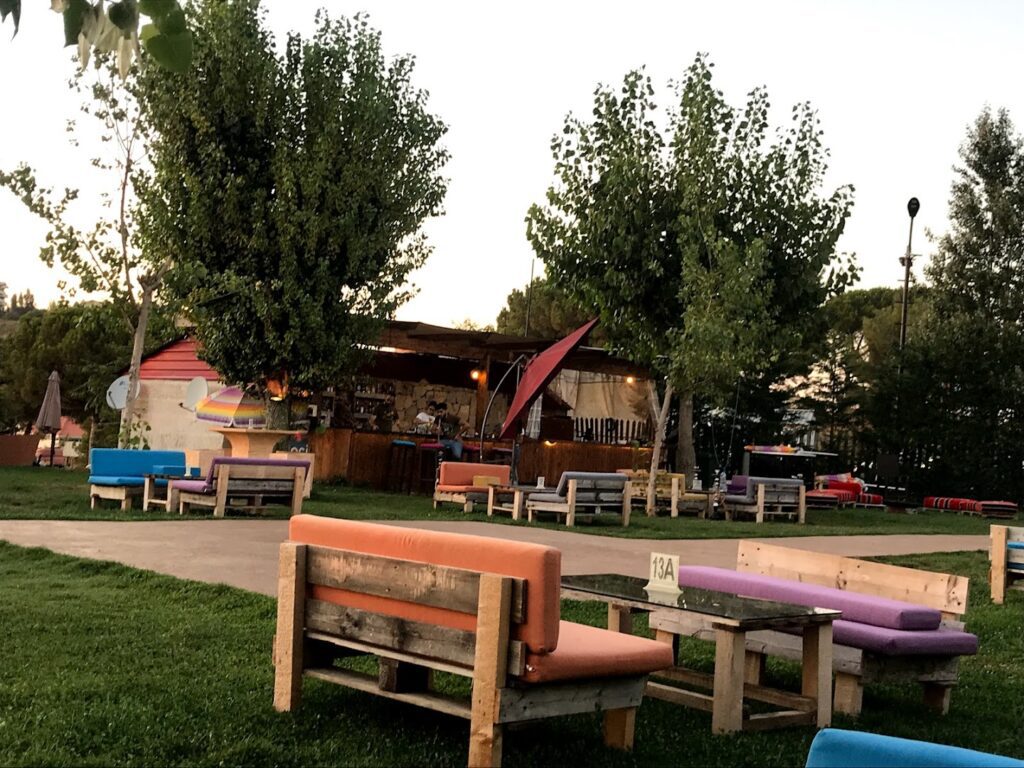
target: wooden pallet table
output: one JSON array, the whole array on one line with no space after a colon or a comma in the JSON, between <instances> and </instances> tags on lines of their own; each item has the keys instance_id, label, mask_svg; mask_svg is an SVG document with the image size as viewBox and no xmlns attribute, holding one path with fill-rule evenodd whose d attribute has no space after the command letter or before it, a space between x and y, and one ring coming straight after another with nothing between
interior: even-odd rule
<instances>
[{"instance_id":1,"label":"wooden pallet table","mask_svg":"<svg viewBox=\"0 0 1024 768\"><path fill-rule=\"evenodd\" d=\"M676 593L645 589L645 579L615 574L563 576L562 597L583 600L599 600L608 604L608 629L631 633L631 613L655 611L682 619L678 631L658 629L657 640L674 645L678 662L680 636L690 636L694 622L713 630L716 646L714 675L678 666L654 674L646 686L646 696L712 712L712 733L730 733L746 730L761 730L796 725L830 726L832 709L832 621L841 615L838 611L793 605L686 587ZM763 656L746 654L746 633L766 629L796 630L802 633L802 688L799 694L762 685ZM751 714L744 701L757 701L777 707L777 711ZM691 690L695 687L711 690L711 694Z\"/></svg>"}]
</instances>

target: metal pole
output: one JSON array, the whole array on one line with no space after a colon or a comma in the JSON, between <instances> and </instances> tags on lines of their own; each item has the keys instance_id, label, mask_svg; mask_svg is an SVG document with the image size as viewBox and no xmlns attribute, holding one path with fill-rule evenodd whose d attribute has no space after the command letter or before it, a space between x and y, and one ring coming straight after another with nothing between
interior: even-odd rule
<instances>
[{"instance_id":1,"label":"metal pole","mask_svg":"<svg viewBox=\"0 0 1024 768\"><path fill-rule=\"evenodd\" d=\"M483 459L487 419L495 398L504 382L512 371L514 369L518 370L519 364L526 359L526 354L520 354L511 364L499 381L497 385L492 392L491 396L485 409L480 429L480 454L481 462Z\"/></svg>"},{"instance_id":2,"label":"metal pole","mask_svg":"<svg viewBox=\"0 0 1024 768\"><path fill-rule=\"evenodd\" d=\"M527 287L526 304L524 331L523 335L525 337L529 336L529 329L532 300L532 293L534 278L535 259L531 259L531 266L530 279Z\"/></svg>"},{"instance_id":3,"label":"metal pole","mask_svg":"<svg viewBox=\"0 0 1024 768\"><path fill-rule=\"evenodd\" d=\"M905 270L904 281L902 296L902 302L901 319L899 341L899 349L902 353L906 343L909 303L909 291L911 275L911 270L913 262L912 249L912 238L914 219L911 217L907 248L905 256L901 260Z\"/></svg>"}]
</instances>

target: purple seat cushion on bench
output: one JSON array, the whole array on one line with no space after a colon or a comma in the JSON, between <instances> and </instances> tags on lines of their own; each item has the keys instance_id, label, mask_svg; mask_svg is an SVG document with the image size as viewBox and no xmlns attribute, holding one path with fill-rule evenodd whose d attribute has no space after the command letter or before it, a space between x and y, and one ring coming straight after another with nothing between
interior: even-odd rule
<instances>
[{"instance_id":1,"label":"purple seat cushion on bench","mask_svg":"<svg viewBox=\"0 0 1024 768\"><path fill-rule=\"evenodd\" d=\"M897 630L917 631L938 629L942 615L936 610L896 600L752 573L744 573L722 568L699 566L681 566L679 570L679 585L734 593L753 597L841 611L844 620Z\"/></svg>"},{"instance_id":2,"label":"purple seat cushion on bench","mask_svg":"<svg viewBox=\"0 0 1024 768\"><path fill-rule=\"evenodd\" d=\"M203 480L173 480L173 488L180 491L194 493L211 493L214 489Z\"/></svg>"},{"instance_id":3,"label":"purple seat cushion on bench","mask_svg":"<svg viewBox=\"0 0 1024 768\"><path fill-rule=\"evenodd\" d=\"M959 630L941 629L929 631L906 631L875 626L840 619L833 622L833 643L849 646L888 656L911 656L916 655L943 656L975 655L978 649L978 636Z\"/></svg>"}]
</instances>

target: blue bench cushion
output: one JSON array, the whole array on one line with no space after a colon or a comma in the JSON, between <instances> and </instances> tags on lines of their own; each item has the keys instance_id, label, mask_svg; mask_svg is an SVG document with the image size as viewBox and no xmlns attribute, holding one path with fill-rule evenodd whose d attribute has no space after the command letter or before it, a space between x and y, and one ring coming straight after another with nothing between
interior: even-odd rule
<instances>
[{"instance_id":1,"label":"blue bench cushion","mask_svg":"<svg viewBox=\"0 0 1024 768\"><path fill-rule=\"evenodd\" d=\"M805 768L987 768L1024 766L1024 762L1010 758L956 747L875 734L833 729L824 729L818 733L811 745Z\"/></svg>"},{"instance_id":2,"label":"blue bench cushion","mask_svg":"<svg viewBox=\"0 0 1024 768\"><path fill-rule=\"evenodd\" d=\"M140 483L144 475L157 472L156 467L166 467L171 466L184 468L186 461L182 451L109 449L97 448L90 450L90 472L95 477L115 478L115 477L139 479ZM107 485L114 484L106 481Z\"/></svg>"},{"instance_id":3,"label":"blue bench cushion","mask_svg":"<svg viewBox=\"0 0 1024 768\"><path fill-rule=\"evenodd\" d=\"M143 487L145 478L141 477L112 475L91 475L88 480L89 484L107 486L132 486Z\"/></svg>"},{"instance_id":4,"label":"blue bench cushion","mask_svg":"<svg viewBox=\"0 0 1024 768\"><path fill-rule=\"evenodd\" d=\"M1024 550L1024 541L1012 541L1007 543L1007 547L1010 549L1020 550Z\"/></svg>"}]
</instances>

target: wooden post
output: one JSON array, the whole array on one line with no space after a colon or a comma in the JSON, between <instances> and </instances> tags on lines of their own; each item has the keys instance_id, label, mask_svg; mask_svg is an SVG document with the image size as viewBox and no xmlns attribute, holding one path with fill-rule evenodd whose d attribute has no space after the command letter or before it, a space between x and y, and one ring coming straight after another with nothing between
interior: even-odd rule
<instances>
[{"instance_id":1,"label":"wooden post","mask_svg":"<svg viewBox=\"0 0 1024 768\"><path fill-rule=\"evenodd\" d=\"M301 699L303 660L303 644L306 579L306 546L291 542L283 542L280 548L279 563L277 627L275 639L275 669L274 706L277 711L291 711L299 705Z\"/></svg>"},{"instance_id":2,"label":"wooden post","mask_svg":"<svg viewBox=\"0 0 1024 768\"><path fill-rule=\"evenodd\" d=\"M628 479L624 484L623 491L622 514L623 527L629 527L632 503L632 487L631 483Z\"/></svg>"},{"instance_id":3,"label":"wooden post","mask_svg":"<svg viewBox=\"0 0 1024 768\"><path fill-rule=\"evenodd\" d=\"M802 694L817 700L816 724L818 728L825 728L831 724L832 705L832 668L833 664L832 627L831 621L827 623L805 627L803 634L802 663Z\"/></svg>"},{"instance_id":4,"label":"wooden post","mask_svg":"<svg viewBox=\"0 0 1024 768\"><path fill-rule=\"evenodd\" d=\"M759 524L764 522L765 498L765 484L757 484L757 502L755 522Z\"/></svg>"},{"instance_id":5,"label":"wooden post","mask_svg":"<svg viewBox=\"0 0 1024 768\"><path fill-rule=\"evenodd\" d=\"M151 500L155 495L155 478L147 474L144 479L144 490L142 508L144 512L149 511L149 505Z\"/></svg>"},{"instance_id":6,"label":"wooden post","mask_svg":"<svg viewBox=\"0 0 1024 768\"><path fill-rule=\"evenodd\" d=\"M926 682L922 683L924 702L926 707L935 712L943 715L948 714L951 698L952 686L936 683Z\"/></svg>"},{"instance_id":7,"label":"wooden post","mask_svg":"<svg viewBox=\"0 0 1024 768\"><path fill-rule=\"evenodd\" d=\"M479 366L480 374L477 380L474 426L477 433L482 435L483 429L483 418L489 398L488 376L490 365L490 357L488 356L483 360L478 362ZM484 457L481 455L478 460L483 461Z\"/></svg>"},{"instance_id":8,"label":"wooden post","mask_svg":"<svg viewBox=\"0 0 1024 768\"><path fill-rule=\"evenodd\" d=\"M806 488L802 483L799 489L798 518L799 524L806 524Z\"/></svg>"},{"instance_id":9,"label":"wooden post","mask_svg":"<svg viewBox=\"0 0 1024 768\"><path fill-rule=\"evenodd\" d=\"M567 506L566 523L567 527L573 527L575 522L575 511L577 484L577 480L569 480L567 492Z\"/></svg>"},{"instance_id":10,"label":"wooden post","mask_svg":"<svg viewBox=\"0 0 1024 768\"><path fill-rule=\"evenodd\" d=\"M834 711L840 713L854 717L859 716L862 707L863 689L860 677L853 674L837 671L835 675L834 692Z\"/></svg>"},{"instance_id":11,"label":"wooden post","mask_svg":"<svg viewBox=\"0 0 1024 768\"><path fill-rule=\"evenodd\" d=\"M609 630L625 634L632 634L632 612L629 607L608 603L608 617L607 626Z\"/></svg>"},{"instance_id":12,"label":"wooden post","mask_svg":"<svg viewBox=\"0 0 1024 768\"><path fill-rule=\"evenodd\" d=\"M716 734L732 733L742 730L745 651L745 633L726 629L715 629L716 643L712 719L712 732Z\"/></svg>"},{"instance_id":13,"label":"wooden post","mask_svg":"<svg viewBox=\"0 0 1024 768\"><path fill-rule=\"evenodd\" d=\"M307 470L300 467L295 467L293 475L293 486L291 504L291 516L301 514L305 487L305 475Z\"/></svg>"},{"instance_id":14,"label":"wooden post","mask_svg":"<svg viewBox=\"0 0 1024 768\"><path fill-rule=\"evenodd\" d=\"M756 685L761 685L763 681L765 672L766 660L765 654L755 651L747 650L745 654L745 666L744 679L747 684Z\"/></svg>"},{"instance_id":15,"label":"wooden post","mask_svg":"<svg viewBox=\"0 0 1024 768\"><path fill-rule=\"evenodd\" d=\"M516 521L520 520L522 516L522 511L524 500L524 493L518 489L513 492L513 504L512 519Z\"/></svg>"},{"instance_id":16,"label":"wooden post","mask_svg":"<svg viewBox=\"0 0 1024 768\"><path fill-rule=\"evenodd\" d=\"M673 652L673 663L675 664L678 660L679 655L680 639L677 634L663 630L657 629L655 632L655 640L672 646Z\"/></svg>"},{"instance_id":17,"label":"wooden post","mask_svg":"<svg viewBox=\"0 0 1024 768\"><path fill-rule=\"evenodd\" d=\"M680 485L680 477L672 477L671 482L670 512L670 516L674 518L678 517L679 511Z\"/></svg>"},{"instance_id":18,"label":"wooden post","mask_svg":"<svg viewBox=\"0 0 1024 768\"><path fill-rule=\"evenodd\" d=\"M378 675L378 686L381 690L400 693L419 692L429 690L432 678L431 669L406 662L381 657L377 660L379 664Z\"/></svg>"},{"instance_id":19,"label":"wooden post","mask_svg":"<svg viewBox=\"0 0 1024 768\"><path fill-rule=\"evenodd\" d=\"M223 464L218 466L217 470L217 484L216 505L214 509L214 517L224 518L225 514L226 506L228 495L228 489L230 474L230 465Z\"/></svg>"},{"instance_id":20,"label":"wooden post","mask_svg":"<svg viewBox=\"0 0 1024 768\"><path fill-rule=\"evenodd\" d=\"M606 746L625 751L631 751L634 745L635 723L637 708L630 708L606 710L604 713L602 730L603 740Z\"/></svg>"},{"instance_id":21,"label":"wooden post","mask_svg":"<svg viewBox=\"0 0 1024 768\"><path fill-rule=\"evenodd\" d=\"M502 727L498 722L501 689L506 683L511 611L512 579L495 574L483 573L480 578L470 726L469 768L481 768L489 766L500 766L502 753Z\"/></svg>"},{"instance_id":22,"label":"wooden post","mask_svg":"<svg viewBox=\"0 0 1024 768\"><path fill-rule=\"evenodd\" d=\"M991 525L990 530L990 571L989 575L991 599L996 604L1003 604L1005 599L1007 576L1007 555L1008 527L1001 525Z\"/></svg>"}]
</instances>

